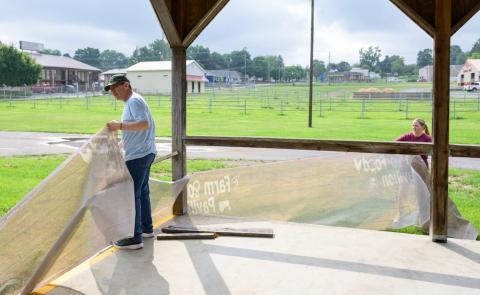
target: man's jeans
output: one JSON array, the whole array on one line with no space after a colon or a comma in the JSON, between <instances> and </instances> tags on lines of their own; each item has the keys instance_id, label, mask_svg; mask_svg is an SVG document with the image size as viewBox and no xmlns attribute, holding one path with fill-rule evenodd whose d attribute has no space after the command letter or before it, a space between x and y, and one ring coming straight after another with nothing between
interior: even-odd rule
<instances>
[{"instance_id":1,"label":"man's jeans","mask_svg":"<svg viewBox=\"0 0 480 295\"><path fill-rule=\"evenodd\" d=\"M155 154L152 153L141 158L126 161L126 165L131 175L134 182L135 208L135 216L134 239L138 242L142 242L142 232L152 232L153 229L151 213L150 194L148 182L150 172L150 168L155 158Z\"/></svg>"}]
</instances>

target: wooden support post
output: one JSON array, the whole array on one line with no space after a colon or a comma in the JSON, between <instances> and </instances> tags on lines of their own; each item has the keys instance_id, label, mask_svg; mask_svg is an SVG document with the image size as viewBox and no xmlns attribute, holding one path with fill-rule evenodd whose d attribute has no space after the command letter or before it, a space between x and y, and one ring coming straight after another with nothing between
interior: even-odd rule
<instances>
[{"instance_id":1,"label":"wooden support post","mask_svg":"<svg viewBox=\"0 0 480 295\"><path fill-rule=\"evenodd\" d=\"M172 158L172 177L174 181L180 179L185 176L187 172L186 165L186 149L183 140L186 135L186 52L186 48L182 47L173 47L172 50L172 151L176 151L178 154ZM181 194L180 193L175 202L173 208L173 214L182 215L187 213L186 188Z\"/></svg>"},{"instance_id":2,"label":"wooden support post","mask_svg":"<svg viewBox=\"0 0 480 295\"><path fill-rule=\"evenodd\" d=\"M311 128L312 126L312 122L313 100L313 56L314 28L314 0L311 0L311 22L310 43L310 58L309 79L309 93L308 114L308 127Z\"/></svg>"},{"instance_id":3,"label":"wooden support post","mask_svg":"<svg viewBox=\"0 0 480 295\"><path fill-rule=\"evenodd\" d=\"M432 192L430 233L434 242L447 242L447 211L448 189L448 174L449 112L449 75L450 69L449 65L451 28L452 0L436 0L435 11L434 46L434 58L433 107L433 144L432 167L432 179L433 183Z\"/></svg>"}]
</instances>

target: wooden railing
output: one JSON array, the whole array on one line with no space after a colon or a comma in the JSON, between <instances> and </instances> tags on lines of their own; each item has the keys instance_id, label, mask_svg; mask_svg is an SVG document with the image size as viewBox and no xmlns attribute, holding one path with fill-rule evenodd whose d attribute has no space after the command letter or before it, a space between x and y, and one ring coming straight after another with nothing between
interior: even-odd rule
<instances>
[{"instance_id":1,"label":"wooden railing","mask_svg":"<svg viewBox=\"0 0 480 295\"><path fill-rule=\"evenodd\" d=\"M373 141L356 141L334 140L295 139L273 138L241 137L220 137L198 136L187 136L184 140L186 145L207 146L249 147L256 148L266 148L289 149L329 151L369 153L398 154L410 154L414 155L423 154L431 154L434 146L430 143L391 142ZM450 152L450 156L461 157L471 157L480 158L480 145L461 145L453 144L449 146Z\"/></svg>"}]
</instances>

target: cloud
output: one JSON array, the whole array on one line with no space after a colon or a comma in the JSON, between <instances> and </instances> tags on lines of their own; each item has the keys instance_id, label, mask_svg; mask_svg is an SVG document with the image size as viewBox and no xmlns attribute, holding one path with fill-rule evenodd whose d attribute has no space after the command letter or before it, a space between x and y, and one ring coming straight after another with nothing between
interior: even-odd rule
<instances>
[{"instance_id":1,"label":"cloud","mask_svg":"<svg viewBox=\"0 0 480 295\"><path fill-rule=\"evenodd\" d=\"M77 1L49 0L49 6L40 1L20 0L13 1L1 0L2 16L0 20L0 42L18 44L19 39L44 43L47 48L57 49L72 54L77 48L93 47L101 49L112 49L131 55L136 46L143 46L162 36L161 29L149 1L111 0L98 1L94 0ZM356 1L352 0L315 0L315 58L327 61L329 51L333 62L347 61L351 63L357 62L359 49L377 45L381 48L383 56L396 54L404 57L408 63L415 63L418 50L432 47L433 43L431 38L389 1L381 0ZM296 64L307 65L309 60L310 24L310 0L231 0L220 13L200 35L194 44L205 46L220 53L226 53L246 47L253 56L264 55L282 55L286 64ZM463 50L469 50L479 37L480 15L478 14L452 38L452 44L460 45Z\"/></svg>"},{"instance_id":2,"label":"cloud","mask_svg":"<svg viewBox=\"0 0 480 295\"><path fill-rule=\"evenodd\" d=\"M13 44L18 47L18 41L22 40L43 43L46 48L59 49L64 53L68 52L73 56L75 50L79 48L92 47L102 49L114 49L128 55L130 55L136 47L135 42L127 33L89 25L67 24L34 21L36 22L24 21L21 26L16 22L0 22L0 40L7 44Z\"/></svg>"}]
</instances>

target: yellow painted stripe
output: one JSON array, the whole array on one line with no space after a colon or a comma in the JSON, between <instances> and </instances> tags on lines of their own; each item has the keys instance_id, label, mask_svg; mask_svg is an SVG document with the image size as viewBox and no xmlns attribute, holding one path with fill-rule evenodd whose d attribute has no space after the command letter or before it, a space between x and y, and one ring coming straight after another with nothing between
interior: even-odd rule
<instances>
[{"instance_id":1,"label":"yellow painted stripe","mask_svg":"<svg viewBox=\"0 0 480 295\"><path fill-rule=\"evenodd\" d=\"M115 253L120 249L112 247L114 246L110 246L95 256L54 280L56 284L50 283L46 285L39 288L32 293L32 295L44 295L51 291L69 279L75 276L86 269L96 264ZM173 219L176 215L171 214L159 220L153 224L153 227L156 228L169 221Z\"/></svg>"},{"instance_id":2,"label":"yellow painted stripe","mask_svg":"<svg viewBox=\"0 0 480 295\"><path fill-rule=\"evenodd\" d=\"M30 294L35 295L43 295L51 291L57 287L58 286L50 283L38 289L32 293Z\"/></svg>"}]
</instances>

